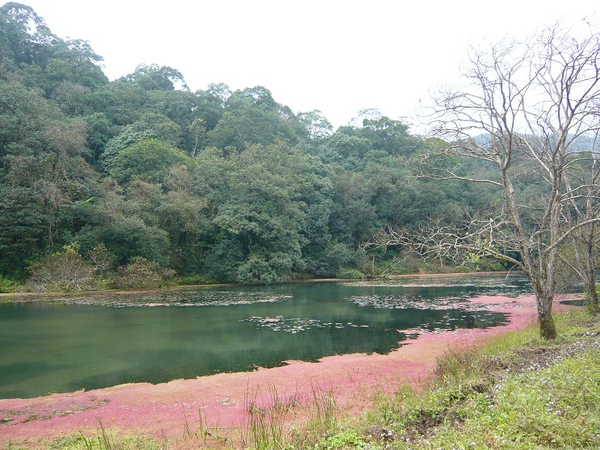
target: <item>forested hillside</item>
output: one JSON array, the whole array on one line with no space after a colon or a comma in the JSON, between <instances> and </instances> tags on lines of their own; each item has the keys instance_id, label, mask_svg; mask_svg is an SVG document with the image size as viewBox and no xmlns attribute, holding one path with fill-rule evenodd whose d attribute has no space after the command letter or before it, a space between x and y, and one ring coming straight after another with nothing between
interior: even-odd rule
<instances>
[{"instance_id":1,"label":"forested hillside","mask_svg":"<svg viewBox=\"0 0 600 450\"><path fill-rule=\"evenodd\" d=\"M80 271L79 280L62 288L90 287L86 280L121 279L125 285L142 272L165 278L176 276L198 281L275 282L302 277L325 277L367 274L383 269L393 255L381 251L365 252L362 247L383 226L411 227L436 218L451 222L485 206L489 199L482 187L421 177L421 154L437 143L413 134L405 123L372 113L356 125L335 129L319 111L299 112L277 102L265 86L250 87L232 92L225 84L214 83L205 90L191 91L176 68L143 65L131 74L110 82L101 69L102 58L86 42L56 37L32 8L9 2L0 9L0 275L6 280L38 279L43 287L44 277L60 278L56 270ZM466 170L460 159L436 161L456 171Z\"/></svg>"}]
</instances>

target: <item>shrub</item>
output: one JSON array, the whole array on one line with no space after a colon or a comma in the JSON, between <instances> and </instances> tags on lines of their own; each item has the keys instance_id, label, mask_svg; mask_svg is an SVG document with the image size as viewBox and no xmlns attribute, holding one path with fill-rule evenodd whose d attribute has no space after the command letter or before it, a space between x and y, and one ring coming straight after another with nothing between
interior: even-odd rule
<instances>
[{"instance_id":1,"label":"shrub","mask_svg":"<svg viewBox=\"0 0 600 450\"><path fill-rule=\"evenodd\" d=\"M206 275L196 274L188 275L180 278L179 283L181 285L198 285L215 284L216 282L214 279Z\"/></svg>"},{"instance_id":2,"label":"shrub","mask_svg":"<svg viewBox=\"0 0 600 450\"><path fill-rule=\"evenodd\" d=\"M6 278L1 275L0 276L0 293L7 293L14 292L16 289L16 285L14 281L10 279Z\"/></svg>"},{"instance_id":3,"label":"shrub","mask_svg":"<svg viewBox=\"0 0 600 450\"><path fill-rule=\"evenodd\" d=\"M337 275L338 278L343 279L363 279L365 275L364 274L364 273L359 270L355 269L342 269Z\"/></svg>"},{"instance_id":4,"label":"shrub","mask_svg":"<svg viewBox=\"0 0 600 450\"><path fill-rule=\"evenodd\" d=\"M175 277L175 271L161 267L159 264L149 261L141 256L131 257L130 261L127 265L119 267L117 273L112 280L113 287L121 289L128 289L143 288L148 289L162 287L173 282Z\"/></svg>"},{"instance_id":5,"label":"shrub","mask_svg":"<svg viewBox=\"0 0 600 450\"><path fill-rule=\"evenodd\" d=\"M92 290L95 288L94 269L91 264L87 263L79 253L79 246L76 244L66 245L63 249L48 256L30 268L30 276L26 284L37 292L75 292L87 290Z\"/></svg>"}]
</instances>

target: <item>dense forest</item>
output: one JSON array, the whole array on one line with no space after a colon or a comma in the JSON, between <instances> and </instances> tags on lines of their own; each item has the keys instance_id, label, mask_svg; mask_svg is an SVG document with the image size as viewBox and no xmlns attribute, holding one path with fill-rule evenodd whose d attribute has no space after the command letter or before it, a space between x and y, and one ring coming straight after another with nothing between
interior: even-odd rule
<instances>
[{"instance_id":1,"label":"dense forest","mask_svg":"<svg viewBox=\"0 0 600 450\"><path fill-rule=\"evenodd\" d=\"M455 181L434 180L423 175L421 156L439 143L411 133L408 124L382 116L375 110L365 111L351 125L334 128L319 111L299 112L277 102L266 87L259 86L233 91L221 83L210 84L206 90L191 91L175 68L144 65L120 79L109 81L101 69L102 58L85 41L58 38L32 9L16 2L0 7L0 281L36 281L60 280L62 271L78 274L61 288L88 288L102 280L116 286L134 282L141 274L147 279L165 280L174 277L192 282L275 282L308 277L343 277L369 275L389 270L398 252L364 246L381 228L401 226L408 229L430 220L457 222L495 200L483 187ZM449 157L435 162L457 173L466 170L466 161ZM407 256L395 270L414 271L421 265ZM483 165L469 170L486 170Z\"/></svg>"}]
</instances>

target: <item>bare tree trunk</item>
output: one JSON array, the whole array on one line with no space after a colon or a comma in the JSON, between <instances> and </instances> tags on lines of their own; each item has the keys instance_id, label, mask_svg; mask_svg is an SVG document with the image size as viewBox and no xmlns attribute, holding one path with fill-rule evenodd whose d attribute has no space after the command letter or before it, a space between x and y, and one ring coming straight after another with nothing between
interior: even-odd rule
<instances>
[{"instance_id":1,"label":"bare tree trunk","mask_svg":"<svg viewBox=\"0 0 600 450\"><path fill-rule=\"evenodd\" d=\"M586 306L591 314L598 314L599 310L598 299L598 295L596 289L596 284L595 275L591 273L591 278L588 283L585 289L587 296L587 302Z\"/></svg>"},{"instance_id":2,"label":"bare tree trunk","mask_svg":"<svg viewBox=\"0 0 600 450\"><path fill-rule=\"evenodd\" d=\"M540 336L544 339L556 339L557 335L556 327L551 313L553 300L553 295L543 294L540 296L536 295L538 314L538 320L540 332Z\"/></svg>"},{"instance_id":3,"label":"bare tree trunk","mask_svg":"<svg viewBox=\"0 0 600 450\"><path fill-rule=\"evenodd\" d=\"M541 279L536 276L538 274L528 274L536 298L536 302L538 317L538 323L540 332L540 336L544 339L555 339L557 336L557 330L552 315L552 308L554 297L554 290L549 288L546 280Z\"/></svg>"},{"instance_id":4,"label":"bare tree trunk","mask_svg":"<svg viewBox=\"0 0 600 450\"><path fill-rule=\"evenodd\" d=\"M587 248L587 261L586 282L585 291L587 295L587 307L590 313L595 314L599 313L598 296L596 286L596 276L595 272L596 268L594 257L594 248L593 241L589 241Z\"/></svg>"}]
</instances>

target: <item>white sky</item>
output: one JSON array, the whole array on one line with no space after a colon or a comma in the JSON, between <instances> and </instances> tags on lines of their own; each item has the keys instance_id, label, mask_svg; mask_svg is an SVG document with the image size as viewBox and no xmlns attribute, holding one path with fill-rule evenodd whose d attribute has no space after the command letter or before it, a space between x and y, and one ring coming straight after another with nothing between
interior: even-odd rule
<instances>
[{"instance_id":1,"label":"white sky","mask_svg":"<svg viewBox=\"0 0 600 450\"><path fill-rule=\"evenodd\" d=\"M133 72L139 63L165 65L180 70L191 90L206 89L209 83L226 83L232 90L261 85L269 89L277 102L287 105L295 112L319 110L337 127L346 123L361 109L378 108L391 119L410 118L420 99L429 99L431 90L456 78L469 46L510 36L523 37L546 25L562 20L577 24L585 17L599 21L598 0L504 0L500 2L483 2L479 0L415 0L408 2L397 0L201 0L136 1L128 0L83 1L79 0L19 0L45 19L52 32L59 36L89 41L93 49L104 58L104 71L111 80Z\"/></svg>"}]
</instances>

